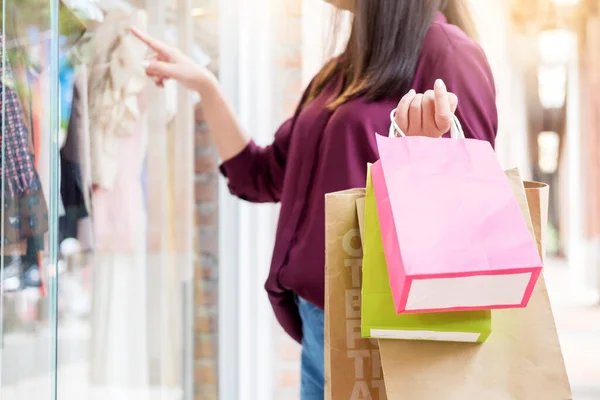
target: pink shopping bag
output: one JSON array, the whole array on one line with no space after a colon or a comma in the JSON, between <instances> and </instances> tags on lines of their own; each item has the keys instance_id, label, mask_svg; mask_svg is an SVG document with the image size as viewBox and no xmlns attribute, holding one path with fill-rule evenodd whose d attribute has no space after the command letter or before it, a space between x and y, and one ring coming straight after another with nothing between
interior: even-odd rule
<instances>
[{"instance_id":1,"label":"pink shopping bag","mask_svg":"<svg viewBox=\"0 0 600 400\"><path fill-rule=\"evenodd\" d=\"M413 313L526 307L542 267L542 263L510 185L489 142L465 139L456 117L452 132L452 139L436 139L424 137L394 137L394 128L403 135L397 127L393 113L390 137L377 136L380 160L372 166L372 177L391 288L397 313Z\"/></svg>"}]
</instances>

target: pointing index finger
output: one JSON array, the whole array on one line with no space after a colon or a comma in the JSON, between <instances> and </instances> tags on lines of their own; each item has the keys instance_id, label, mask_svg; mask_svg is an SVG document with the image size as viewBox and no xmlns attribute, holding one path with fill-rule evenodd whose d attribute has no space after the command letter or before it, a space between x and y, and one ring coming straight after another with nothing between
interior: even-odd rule
<instances>
[{"instance_id":1,"label":"pointing index finger","mask_svg":"<svg viewBox=\"0 0 600 400\"><path fill-rule=\"evenodd\" d=\"M170 56L170 50L169 46L162 42L153 38L134 27L131 27L130 29L133 35L157 53L166 56Z\"/></svg>"}]
</instances>

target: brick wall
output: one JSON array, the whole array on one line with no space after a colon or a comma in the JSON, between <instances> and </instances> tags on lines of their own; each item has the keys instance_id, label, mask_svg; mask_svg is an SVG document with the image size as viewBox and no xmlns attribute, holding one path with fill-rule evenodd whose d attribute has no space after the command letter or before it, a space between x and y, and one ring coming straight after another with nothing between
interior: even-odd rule
<instances>
[{"instance_id":1,"label":"brick wall","mask_svg":"<svg viewBox=\"0 0 600 400\"><path fill-rule=\"evenodd\" d=\"M197 256L194 268L195 295L194 352L195 367L194 376L195 400L218 400L218 278L219 274L218 251L218 155L212 143L200 102L195 109L195 218L197 229L196 252ZM211 59L210 69L215 73L219 68L219 15L217 1L193 0L193 6L202 8L207 12L203 17L195 20L195 41Z\"/></svg>"},{"instance_id":2,"label":"brick wall","mask_svg":"<svg viewBox=\"0 0 600 400\"><path fill-rule=\"evenodd\" d=\"M218 273L218 190L217 153L211 142L208 128L203 118L202 107L198 105L195 111L195 206L197 230L196 253L198 255L194 271L195 289L194 357L195 361L195 400L214 400L218 398L218 381L217 377L218 369L218 303L217 299Z\"/></svg>"}]
</instances>

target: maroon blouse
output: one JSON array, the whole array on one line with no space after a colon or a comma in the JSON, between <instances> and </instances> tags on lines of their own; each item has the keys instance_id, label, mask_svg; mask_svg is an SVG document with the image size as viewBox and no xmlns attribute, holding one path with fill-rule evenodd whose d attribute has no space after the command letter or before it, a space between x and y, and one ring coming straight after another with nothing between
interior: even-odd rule
<instances>
[{"instance_id":1,"label":"maroon blouse","mask_svg":"<svg viewBox=\"0 0 600 400\"><path fill-rule=\"evenodd\" d=\"M367 163L376 161L378 157L375 134L388 134L390 111L395 108L401 96L370 103L359 97L343 105L333 112L326 108L326 103L338 88L338 83L332 82L320 95L293 118L285 122L276 133L273 145L260 147L251 141L244 150L221 166L221 171L227 179L231 193L249 202L282 202L270 272L265 287L276 316L283 328L296 340L301 342L302 336L301 320L295 300L295 294L322 308L324 304L324 233L324 195L328 193L347 189L365 187ZM435 79L442 78L449 89L459 97L457 114L467 137L489 141L493 147L497 128L497 115L493 77L485 55L480 47L455 26L448 24L444 16L439 12L424 41L412 86L419 94L433 88Z\"/></svg>"}]
</instances>

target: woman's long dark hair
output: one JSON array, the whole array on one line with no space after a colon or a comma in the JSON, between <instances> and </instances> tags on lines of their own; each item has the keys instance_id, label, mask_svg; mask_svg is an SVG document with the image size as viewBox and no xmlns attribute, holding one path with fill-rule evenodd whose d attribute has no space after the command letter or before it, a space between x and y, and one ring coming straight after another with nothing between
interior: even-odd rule
<instances>
[{"instance_id":1,"label":"woman's long dark hair","mask_svg":"<svg viewBox=\"0 0 600 400\"><path fill-rule=\"evenodd\" d=\"M315 98L334 75L341 73L344 83L342 89L336 98L332 99L329 106L333 109L360 95L371 101L391 96L402 95L408 91L414 75L423 41L437 12L442 11L450 24L456 25L472 38L476 38L475 28L465 0L356 0L351 32L345 51L338 57L326 64L317 76L312 86L308 101Z\"/></svg>"}]
</instances>

